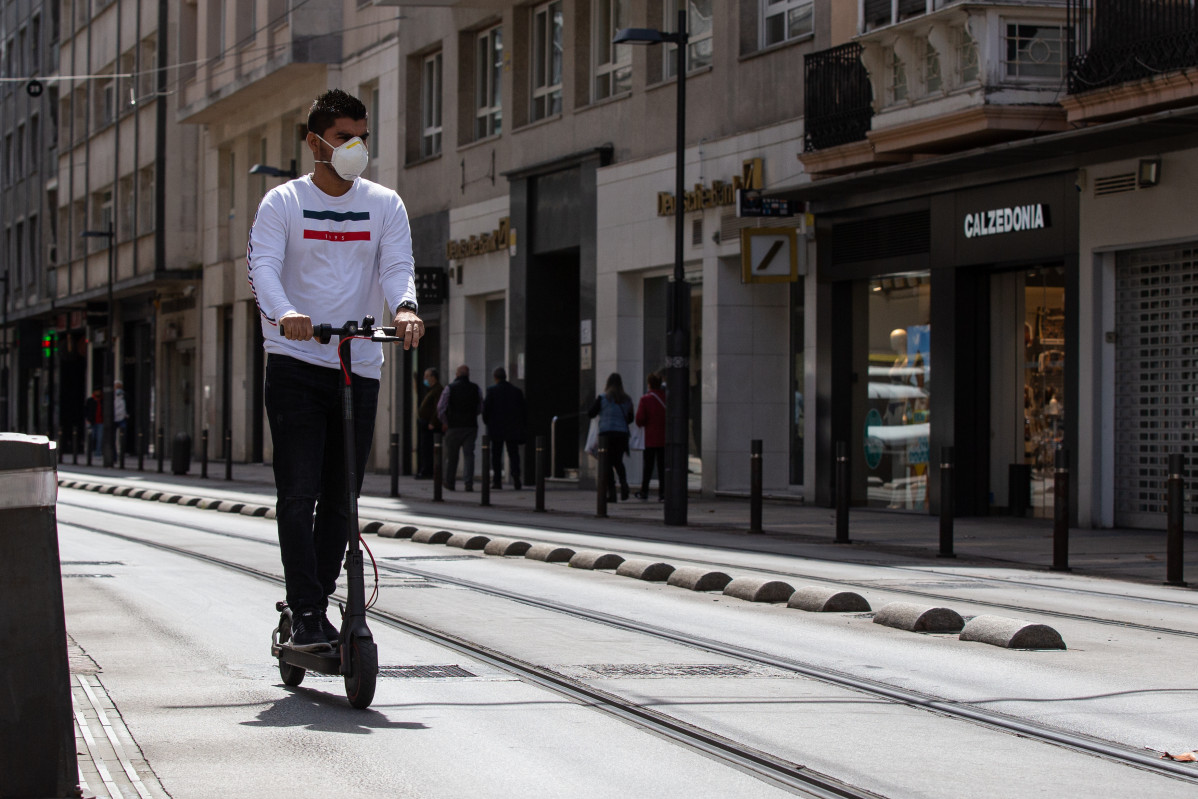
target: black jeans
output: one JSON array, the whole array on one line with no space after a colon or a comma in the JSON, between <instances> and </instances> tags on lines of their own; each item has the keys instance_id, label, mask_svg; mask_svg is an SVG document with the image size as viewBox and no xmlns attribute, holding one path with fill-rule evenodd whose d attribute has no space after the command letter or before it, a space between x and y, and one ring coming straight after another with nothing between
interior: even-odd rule
<instances>
[{"instance_id":1,"label":"black jeans","mask_svg":"<svg viewBox=\"0 0 1198 799\"><path fill-rule=\"evenodd\" d=\"M646 447L643 451L643 464L641 493L647 497L649 493L651 478L654 466L656 463L659 488L659 497L664 497L664 447Z\"/></svg>"},{"instance_id":2,"label":"black jeans","mask_svg":"<svg viewBox=\"0 0 1198 799\"><path fill-rule=\"evenodd\" d=\"M510 474L514 486L518 487L522 486L522 477L520 469L520 449L521 443L512 440L494 439L489 443L491 460L492 482L497 485L502 484L503 466L503 453L505 446L507 451L510 465Z\"/></svg>"},{"instance_id":3,"label":"black jeans","mask_svg":"<svg viewBox=\"0 0 1198 799\"><path fill-rule=\"evenodd\" d=\"M428 422L417 420L417 427L418 450L417 457L417 475L423 477L432 477L434 472L434 435L440 431L439 427L435 430L429 428Z\"/></svg>"},{"instance_id":4,"label":"black jeans","mask_svg":"<svg viewBox=\"0 0 1198 799\"><path fill-rule=\"evenodd\" d=\"M297 611L326 608L328 596L334 592L348 540L349 503L346 479L342 409L343 376L340 370L308 364L289 357L271 353L266 363L265 402L274 448L273 466L278 496L276 509L279 540L289 606ZM356 490L359 495L374 431L379 381L352 375Z\"/></svg>"},{"instance_id":5,"label":"black jeans","mask_svg":"<svg viewBox=\"0 0 1198 799\"><path fill-rule=\"evenodd\" d=\"M607 456L609 468L606 478L609 496L615 496L616 484L617 480L622 490L627 493L628 487L624 457L628 453L629 433L608 432L600 434L607 437Z\"/></svg>"}]
</instances>

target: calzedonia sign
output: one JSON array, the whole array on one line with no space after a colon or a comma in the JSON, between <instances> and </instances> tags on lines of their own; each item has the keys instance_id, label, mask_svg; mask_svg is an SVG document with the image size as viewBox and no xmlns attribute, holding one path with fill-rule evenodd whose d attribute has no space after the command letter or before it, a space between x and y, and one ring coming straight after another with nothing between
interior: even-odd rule
<instances>
[{"instance_id":1,"label":"calzedonia sign","mask_svg":"<svg viewBox=\"0 0 1198 799\"><path fill-rule=\"evenodd\" d=\"M963 223L964 236L968 239L1003 234L1045 229L1051 225L1049 207L1044 204L1030 204L1011 207L993 209L966 214Z\"/></svg>"}]
</instances>

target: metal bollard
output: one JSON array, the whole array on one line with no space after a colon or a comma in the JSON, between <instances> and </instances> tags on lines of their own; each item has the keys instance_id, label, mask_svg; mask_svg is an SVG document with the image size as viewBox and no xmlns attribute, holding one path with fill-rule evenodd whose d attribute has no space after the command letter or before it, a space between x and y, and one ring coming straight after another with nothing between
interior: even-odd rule
<instances>
[{"instance_id":1,"label":"metal bollard","mask_svg":"<svg viewBox=\"0 0 1198 799\"><path fill-rule=\"evenodd\" d=\"M72 461L73 465L78 465L79 445L79 427L75 426L72 433Z\"/></svg>"},{"instance_id":2,"label":"metal bollard","mask_svg":"<svg viewBox=\"0 0 1198 799\"><path fill-rule=\"evenodd\" d=\"M93 464L93 447L90 438L92 437L88 435L88 439L85 443L86 455L86 465L90 468Z\"/></svg>"},{"instance_id":3,"label":"metal bollard","mask_svg":"<svg viewBox=\"0 0 1198 799\"><path fill-rule=\"evenodd\" d=\"M490 505L490 488L491 484L490 461L490 436L485 434L481 438L481 477L480 506L486 507Z\"/></svg>"},{"instance_id":4,"label":"metal bollard","mask_svg":"<svg viewBox=\"0 0 1198 799\"><path fill-rule=\"evenodd\" d=\"M138 472L144 472L144 457L145 453L144 440L144 433L139 430L136 437L137 442L138 462Z\"/></svg>"},{"instance_id":5,"label":"metal bollard","mask_svg":"<svg viewBox=\"0 0 1198 799\"><path fill-rule=\"evenodd\" d=\"M232 433L230 429L226 429L224 442L225 462L225 481L232 481L233 477L232 470L233 463L232 440Z\"/></svg>"},{"instance_id":6,"label":"metal bollard","mask_svg":"<svg viewBox=\"0 0 1198 799\"><path fill-rule=\"evenodd\" d=\"M56 442L56 446L58 453L58 464L63 465L65 456L64 435L61 426L58 430Z\"/></svg>"},{"instance_id":7,"label":"metal bollard","mask_svg":"<svg viewBox=\"0 0 1198 799\"><path fill-rule=\"evenodd\" d=\"M443 498L442 494L443 470L442 458L443 450L443 437L441 433L434 433L433 458L433 502L442 502Z\"/></svg>"},{"instance_id":8,"label":"metal bollard","mask_svg":"<svg viewBox=\"0 0 1198 799\"><path fill-rule=\"evenodd\" d=\"M209 433L207 428L202 429L201 446L201 478L208 478L208 451Z\"/></svg>"},{"instance_id":9,"label":"metal bollard","mask_svg":"<svg viewBox=\"0 0 1198 799\"><path fill-rule=\"evenodd\" d=\"M114 445L119 453L118 458L118 467L122 470L126 469L125 461L126 455L125 436L124 431L118 427L114 429Z\"/></svg>"},{"instance_id":10,"label":"metal bollard","mask_svg":"<svg viewBox=\"0 0 1198 799\"><path fill-rule=\"evenodd\" d=\"M751 442L750 469L751 486L750 501L750 524L748 532L752 534L758 534L763 533L762 524L763 478L762 471L763 467L762 458L762 440L754 438Z\"/></svg>"},{"instance_id":11,"label":"metal bollard","mask_svg":"<svg viewBox=\"0 0 1198 799\"><path fill-rule=\"evenodd\" d=\"M164 469L164 439L165 435L163 427L159 427L157 434L156 452L157 458L157 473L163 473Z\"/></svg>"},{"instance_id":12,"label":"metal bollard","mask_svg":"<svg viewBox=\"0 0 1198 799\"><path fill-rule=\"evenodd\" d=\"M1069 564L1069 465L1068 450L1060 449L1055 452L1054 463L1054 522L1053 545L1053 564L1050 570L1066 572L1070 571Z\"/></svg>"},{"instance_id":13,"label":"metal bollard","mask_svg":"<svg viewBox=\"0 0 1198 799\"><path fill-rule=\"evenodd\" d=\"M598 438L597 451L596 516L600 518L607 518L607 497L608 463L607 446L608 438L606 434L600 434Z\"/></svg>"},{"instance_id":14,"label":"metal bollard","mask_svg":"<svg viewBox=\"0 0 1198 799\"><path fill-rule=\"evenodd\" d=\"M536 436L535 478L536 482L535 491L535 512L545 512L545 492L546 466L545 462L546 452L546 436Z\"/></svg>"},{"instance_id":15,"label":"metal bollard","mask_svg":"<svg viewBox=\"0 0 1198 799\"><path fill-rule=\"evenodd\" d=\"M836 443L836 543L851 543L849 536L849 465L848 446L846 442L841 441Z\"/></svg>"},{"instance_id":16,"label":"metal bollard","mask_svg":"<svg viewBox=\"0 0 1198 799\"><path fill-rule=\"evenodd\" d=\"M1166 585L1185 587L1187 583L1183 580L1184 560L1184 455L1177 453L1168 455L1167 504L1167 552Z\"/></svg>"},{"instance_id":17,"label":"metal bollard","mask_svg":"<svg viewBox=\"0 0 1198 799\"><path fill-rule=\"evenodd\" d=\"M6 659L4 670L4 724L0 726L0 797L79 797L78 760L73 729L71 689L62 588L62 573L55 510L57 490L55 457L48 438L10 433L0 434L0 495L5 499L0 514L0 562L5 565L4 579L0 581L0 606L12 611L0 614L0 640L19 643L20 653Z\"/></svg>"},{"instance_id":18,"label":"metal bollard","mask_svg":"<svg viewBox=\"0 0 1198 799\"><path fill-rule=\"evenodd\" d=\"M955 457L954 446L943 446L942 451L940 469L940 547L938 556L945 558L954 558L954 521L955 499L954 471Z\"/></svg>"},{"instance_id":19,"label":"metal bollard","mask_svg":"<svg viewBox=\"0 0 1198 799\"><path fill-rule=\"evenodd\" d=\"M389 439L389 460L390 482L390 497L396 498L400 497L399 488L399 437L398 433L391 433Z\"/></svg>"}]
</instances>

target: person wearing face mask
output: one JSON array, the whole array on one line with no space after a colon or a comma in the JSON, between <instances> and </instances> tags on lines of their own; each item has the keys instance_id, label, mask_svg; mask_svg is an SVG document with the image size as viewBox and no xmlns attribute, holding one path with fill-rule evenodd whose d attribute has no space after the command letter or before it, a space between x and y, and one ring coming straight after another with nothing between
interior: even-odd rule
<instances>
[{"instance_id":1,"label":"person wearing face mask","mask_svg":"<svg viewBox=\"0 0 1198 799\"><path fill-rule=\"evenodd\" d=\"M418 458L417 479L431 479L434 475L434 435L441 430L437 412L437 406L444 387L439 381L439 370L430 366L424 371L422 383L424 393L418 408L417 415L419 420L418 429Z\"/></svg>"},{"instance_id":2,"label":"person wearing face mask","mask_svg":"<svg viewBox=\"0 0 1198 799\"><path fill-rule=\"evenodd\" d=\"M416 299L411 234L405 207L397 192L360 177L369 162L367 112L360 99L334 88L317 97L308 114L306 143L314 158L314 171L271 189L263 198L250 231L247 258L248 280L260 312L266 353L265 401L274 447L273 466L277 489L277 524L288 602L293 614L291 647L305 651L326 651L336 645L339 631L327 618L328 597L334 592L349 534L347 487L344 480L340 366L336 338L326 345L313 338L313 322L338 324L387 311L406 349L417 346L424 333ZM383 355L381 344L358 340L350 344L358 488L360 492L373 434Z\"/></svg>"}]
</instances>

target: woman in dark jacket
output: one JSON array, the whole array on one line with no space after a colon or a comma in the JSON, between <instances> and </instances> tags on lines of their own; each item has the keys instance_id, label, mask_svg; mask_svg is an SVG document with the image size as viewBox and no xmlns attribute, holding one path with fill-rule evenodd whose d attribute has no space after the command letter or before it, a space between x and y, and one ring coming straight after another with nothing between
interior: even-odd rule
<instances>
[{"instance_id":1,"label":"woman in dark jacket","mask_svg":"<svg viewBox=\"0 0 1198 799\"><path fill-rule=\"evenodd\" d=\"M638 426L644 429L643 470L641 490L635 495L641 500L648 498L651 475L656 462L659 488L659 501L664 499L664 453L666 418L666 399L660 376L652 372L647 379L648 392L640 398L636 412L635 421Z\"/></svg>"},{"instance_id":2,"label":"woman in dark jacket","mask_svg":"<svg viewBox=\"0 0 1198 799\"><path fill-rule=\"evenodd\" d=\"M606 476L608 501L615 502L615 477L619 478L621 499L628 500L629 488L623 460L628 451L629 425L634 416L632 400L624 391L621 375L612 372L607 381L604 393L597 396L587 412L590 418L599 417L598 434L607 436L607 451L609 470Z\"/></svg>"}]
</instances>

